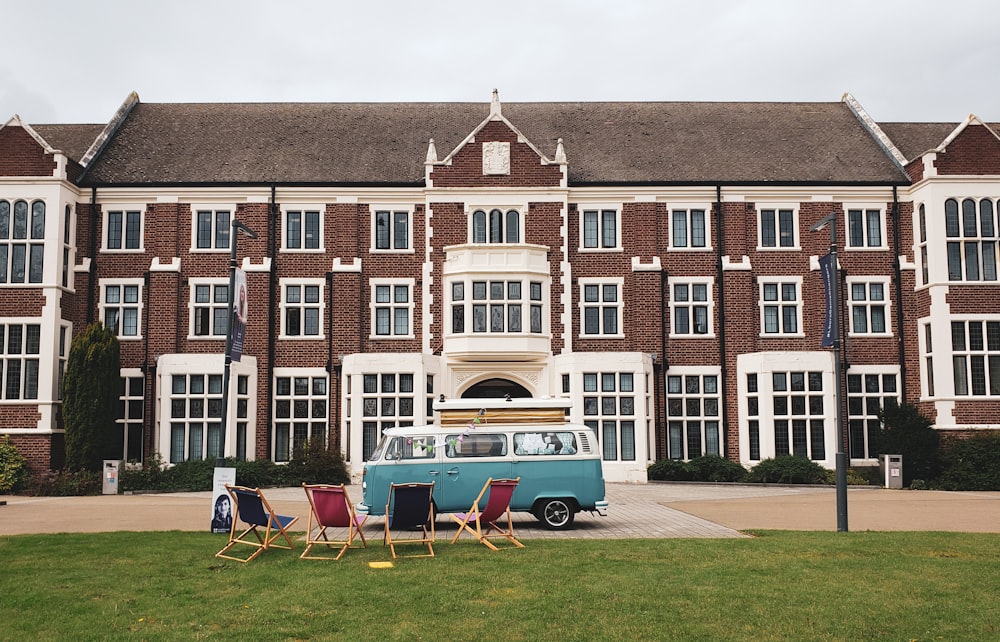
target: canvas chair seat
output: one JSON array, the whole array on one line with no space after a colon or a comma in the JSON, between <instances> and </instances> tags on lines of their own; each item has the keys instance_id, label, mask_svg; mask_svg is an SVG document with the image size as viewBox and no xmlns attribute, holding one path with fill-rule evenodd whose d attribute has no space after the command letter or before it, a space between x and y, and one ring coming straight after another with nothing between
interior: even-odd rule
<instances>
[{"instance_id":1,"label":"canvas chair seat","mask_svg":"<svg viewBox=\"0 0 1000 642\"><path fill-rule=\"evenodd\" d=\"M428 553L407 555L407 557L434 557L433 543L435 535L433 500L433 491L434 483L421 483L391 484L385 516L384 537L384 545L388 545L394 559L398 557L395 547L400 544L419 544L426 545Z\"/></svg>"},{"instance_id":2,"label":"canvas chair seat","mask_svg":"<svg viewBox=\"0 0 1000 642\"><path fill-rule=\"evenodd\" d=\"M298 517L275 514L268 503L260 488L251 488L226 484L225 488L232 498L235 506L235 512L227 544L215 556L242 562L249 562L266 550L273 548L293 549L294 545L288 533L287 529L298 520ZM239 546L245 546L251 549L250 554L246 557L231 555L230 551ZM284 539L287 545L276 543L279 538ZM243 528L240 523L246 524L246 528L237 534L238 529Z\"/></svg>"},{"instance_id":3,"label":"canvas chair seat","mask_svg":"<svg viewBox=\"0 0 1000 642\"><path fill-rule=\"evenodd\" d=\"M339 560L358 538L362 541L360 547L367 548L367 542L361 528L367 516L357 517L345 485L302 484L310 505L310 512L307 523L306 536L306 548L299 558L310 559ZM339 553L334 557L310 554L316 545L324 546L329 550L339 546ZM343 537L339 539L330 539L338 532L343 533Z\"/></svg>"},{"instance_id":4,"label":"canvas chair seat","mask_svg":"<svg viewBox=\"0 0 1000 642\"><path fill-rule=\"evenodd\" d=\"M520 478L512 479L488 479L477 497L468 511L463 513L454 513L450 516L460 527L451 541L453 545L465 531L492 550L500 549L489 540L499 538L505 539L518 549L525 547L515 535L511 517L510 504L512 497ZM506 521L502 528L497 522L502 519ZM488 494L484 505L483 497Z\"/></svg>"}]
</instances>

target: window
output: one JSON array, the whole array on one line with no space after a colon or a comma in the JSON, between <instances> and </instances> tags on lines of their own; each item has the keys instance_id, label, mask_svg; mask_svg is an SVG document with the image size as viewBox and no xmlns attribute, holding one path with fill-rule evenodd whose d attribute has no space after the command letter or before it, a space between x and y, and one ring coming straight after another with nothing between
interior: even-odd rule
<instances>
[{"instance_id":1,"label":"window","mask_svg":"<svg viewBox=\"0 0 1000 642\"><path fill-rule=\"evenodd\" d=\"M3 400L37 399L39 383L39 359L41 339L40 324L14 324L0 324L0 388Z\"/></svg>"},{"instance_id":2,"label":"window","mask_svg":"<svg viewBox=\"0 0 1000 642\"><path fill-rule=\"evenodd\" d=\"M772 372L772 398L774 422L774 443L776 456L791 454L817 460L825 460L825 435L823 381L822 372Z\"/></svg>"},{"instance_id":3,"label":"window","mask_svg":"<svg viewBox=\"0 0 1000 642\"><path fill-rule=\"evenodd\" d=\"M636 460L635 433L635 418L634 374L625 372L608 372L604 373L583 373L584 408L585 424L591 427L600 440L604 461L632 461Z\"/></svg>"},{"instance_id":4,"label":"window","mask_svg":"<svg viewBox=\"0 0 1000 642\"><path fill-rule=\"evenodd\" d=\"M141 296L143 280L139 279L116 281L102 279L100 283L101 299L100 303L102 320L106 328L112 329L120 338L137 338L141 337L140 326L142 305Z\"/></svg>"},{"instance_id":5,"label":"window","mask_svg":"<svg viewBox=\"0 0 1000 642\"><path fill-rule=\"evenodd\" d=\"M681 280L669 279L671 297L670 302L672 325L672 335L685 336L711 336L711 282L707 279L703 280L689 279Z\"/></svg>"},{"instance_id":6,"label":"window","mask_svg":"<svg viewBox=\"0 0 1000 642\"><path fill-rule=\"evenodd\" d=\"M229 295L228 282L203 282L199 283L192 281L191 289L192 297L191 307L192 313L192 324L191 328L192 336L223 337L227 335Z\"/></svg>"},{"instance_id":7,"label":"window","mask_svg":"<svg viewBox=\"0 0 1000 642\"><path fill-rule=\"evenodd\" d=\"M547 432L521 432L513 434L514 451L516 455L571 455L579 451L575 433L569 431Z\"/></svg>"},{"instance_id":8,"label":"window","mask_svg":"<svg viewBox=\"0 0 1000 642\"><path fill-rule=\"evenodd\" d=\"M760 209L760 229L759 244L761 248L796 248L798 243L796 231L796 212L791 209Z\"/></svg>"},{"instance_id":9,"label":"window","mask_svg":"<svg viewBox=\"0 0 1000 642\"><path fill-rule=\"evenodd\" d=\"M929 323L924 325L924 341L925 363L926 389L927 396L931 397L935 396L934 369L934 363L932 355L933 350L932 333L932 327Z\"/></svg>"},{"instance_id":10,"label":"window","mask_svg":"<svg viewBox=\"0 0 1000 642\"><path fill-rule=\"evenodd\" d=\"M27 201L17 200L12 204L5 200L0 200L0 283L41 283L43 278L45 217L45 204L41 201L35 201L29 205Z\"/></svg>"},{"instance_id":11,"label":"window","mask_svg":"<svg viewBox=\"0 0 1000 642\"><path fill-rule=\"evenodd\" d=\"M542 283L537 281L507 280L490 281L451 282L452 333L463 334L467 328L476 333L542 333ZM471 305L466 306L467 290L471 292ZM471 320L465 317L471 310Z\"/></svg>"},{"instance_id":12,"label":"window","mask_svg":"<svg viewBox=\"0 0 1000 642\"><path fill-rule=\"evenodd\" d=\"M849 439L850 459L875 459L880 453L874 451L872 444L872 437L880 428L879 411L889 403L898 404L897 381L897 373L856 373L848 371L847 378Z\"/></svg>"},{"instance_id":13,"label":"window","mask_svg":"<svg viewBox=\"0 0 1000 642\"><path fill-rule=\"evenodd\" d=\"M685 460L704 455L722 456L721 447L719 374L714 374L667 375L668 441L668 456L672 459Z\"/></svg>"},{"instance_id":14,"label":"window","mask_svg":"<svg viewBox=\"0 0 1000 642\"><path fill-rule=\"evenodd\" d=\"M409 210L376 210L375 215L375 230L374 235L375 239L374 248L380 250L403 250L410 249L411 216Z\"/></svg>"},{"instance_id":15,"label":"window","mask_svg":"<svg viewBox=\"0 0 1000 642\"><path fill-rule=\"evenodd\" d=\"M449 434L444 437L446 458L473 458L506 456L508 451L507 435L498 434L468 433L470 434ZM433 451L433 442L422 448L413 448L417 457L423 450L428 457ZM404 447L403 457L410 455ZM518 435L514 435L514 443L517 444ZM433 441L434 437L427 437L428 440Z\"/></svg>"},{"instance_id":16,"label":"window","mask_svg":"<svg viewBox=\"0 0 1000 642\"><path fill-rule=\"evenodd\" d=\"M414 375L410 373L382 373L362 375L363 384L362 407L363 422L362 427L362 454L365 461L369 459L377 444L384 429L396 426L413 426L415 396L414 385Z\"/></svg>"},{"instance_id":17,"label":"window","mask_svg":"<svg viewBox=\"0 0 1000 642\"><path fill-rule=\"evenodd\" d=\"M309 337L318 338L322 337L323 282L319 280L313 281L297 281L293 282L283 280L282 287L283 293L281 306L282 310L282 323L281 334L285 337Z\"/></svg>"},{"instance_id":18,"label":"window","mask_svg":"<svg viewBox=\"0 0 1000 642\"><path fill-rule=\"evenodd\" d=\"M117 442L122 444L122 457L127 462L141 462L143 450L144 400L144 378L141 371L125 371L120 379L119 402L116 420L116 426L118 431Z\"/></svg>"},{"instance_id":19,"label":"window","mask_svg":"<svg viewBox=\"0 0 1000 642\"><path fill-rule=\"evenodd\" d=\"M314 250L322 248L322 224L321 207L314 209L289 209L284 211L284 250Z\"/></svg>"},{"instance_id":20,"label":"window","mask_svg":"<svg viewBox=\"0 0 1000 642\"><path fill-rule=\"evenodd\" d=\"M328 418L328 384L326 372L319 376L276 376L275 381L275 413L273 442L274 446L273 460L277 462L289 461L297 451L313 439L326 446Z\"/></svg>"},{"instance_id":21,"label":"window","mask_svg":"<svg viewBox=\"0 0 1000 642\"><path fill-rule=\"evenodd\" d=\"M581 278L581 311L583 335L588 336L621 336L622 306L620 294L621 282L620 278L617 282L590 282Z\"/></svg>"},{"instance_id":22,"label":"window","mask_svg":"<svg viewBox=\"0 0 1000 642\"><path fill-rule=\"evenodd\" d=\"M218 457L220 452L222 405L222 388L223 376L219 374L176 374L171 376L170 409L170 463Z\"/></svg>"},{"instance_id":23,"label":"window","mask_svg":"<svg viewBox=\"0 0 1000 642\"><path fill-rule=\"evenodd\" d=\"M195 249L215 250L228 249L230 240L230 210L203 209L194 207L195 215Z\"/></svg>"},{"instance_id":24,"label":"window","mask_svg":"<svg viewBox=\"0 0 1000 642\"><path fill-rule=\"evenodd\" d=\"M977 203L974 199L968 198L962 201L960 214L958 201L954 198L945 200L945 214L948 266L948 278L952 281L997 281L997 232L993 199L982 199Z\"/></svg>"},{"instance_id":25,"label":"window","mask_svg":"<svg viewBox=\"0 0 1000 642\"><path fill-rule=\"evenodd\" d=\"M706 248L708 236L705 209L673 209L671 216L671 246L676 249L681 248Z\"/></svg>"},{"instance_id":26,"label":"window","mask_svg":"<svg viewBox=\"0 0 1000 642\"><path fill-rule=\"evenodd\" d=\"M618 209L595 209L593 210L584 210L582 214L582 247L589 249L611 249L620 247L618 235Z\"/></svg>"},{"instance_id":27,"label":"window","mask_svg":"<svg viewBox=\"0 0 1000 642\"><path fill-rule=\"evenodd\" d=\"M411 318L413 310L413 304L411 293L413 280L406 282L379 282L373 281L373 322L374 336L383 338L388 337L404 338L412 336L411 325Z\"/></svg>"},{"instance_id":28,"label":"window","mask_svg":"<svg viewBox=\"0 0 1000 642\"><path fill-rule=\"evenodd\" d=\"M521 227L520 212L514 208L504 211L500 209L477 210L472 213L472 243L488 243L492 244L509 243L520 243L520 231Z\"/></svg>"},{"instance_id":29,"label":"window","mask_svg":"<svg viewBox=\"0 0 1000 642\"><path fill-rule=\"evenodd\" d=\"M63 400L63 385L66 368L68 361L69 344L71 332L70 326L64 325L59 327L58 344L57 380L56 399Z\"/></svg>"},{"instance_id":30,"label":"window","mask_svg":"<svg viewBox=\"0 0 1000 642\"><path fill-rule=\"evenodd\" d=\"M72 235L71 231L72 227L72 209L70 205L66 205L64 213L63 242L61 277L61 285L64 287L69 287L70 276L70 271L72 264L71 251L72 247L71 243Z\"/></svg>"},{"instance_id":31,"label":"window","mask_svg":"<svg viewBox=\"0 0 1000 642\"><path fill-rule=\"evenodd\" d=\"M850 299L849 303L851 315L851 334L888 334L890 330L887 321L889 317L888 312L889 305L886 294L889 287L888 280L883 279L871 280L860 280L848 277L847 283Z\"/></svg>"},{"instance_id":32,"label":"window","mask_svg":"<svg viewBox=\"0 0 1000 642\"><path fill-rule=\"evenodd\" d=\"M848 246L853 248L872 247L883 247L883 240L882 211L878 209L848 209Z\"/></svg>"},{"instance_id":33,"label":"window","mask_svg":"<svg viewBox=\"0 0 1000 642\"><path fill-rule=\"evenodd\" d=\"M971 320L951 322L954 388L955 395L1000 396L1000 321L988 321Z\"/></svg>"},{"instance_id":34,"label":"window","mask_svg":"<svg viewBox=\"0 0 1000 642\"><path fill-rule=\"evenodd\" d=\"M801 318L801 301L799 297L799 279L778 281L761 281L760 288L760 301L762 325L762 333L766 335L789 334L800 334Z\"/></svg>"},{"instance_id":35,"label":"window","mask_svg":"<svg viewBox=\"0 0 1000 642\"><path fill-rule=\"evenodd\" d=\"M141 250L143 246L143 222L142 211L138 209L123 209L107 211L106 221L105 250Z\"/></svg>"},{"instance_id":36,"label":"window","mask_svg":"<svg viewBox=\"0 0 1000 642\"><path fill-rule=\"evenodd\" d=\"M928 260L927 237L926 208L924 203L920 203L918 211L919 245L920 262L921 266L922 285L929 285L929 269Z\"/></svg>"}]
</instances>

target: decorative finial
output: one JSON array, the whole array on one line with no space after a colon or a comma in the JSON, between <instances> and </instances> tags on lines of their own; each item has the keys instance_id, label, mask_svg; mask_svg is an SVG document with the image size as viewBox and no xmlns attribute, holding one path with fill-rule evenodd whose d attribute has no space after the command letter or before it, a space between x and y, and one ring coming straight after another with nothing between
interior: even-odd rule
<instances>
[{"instance_id":1,"label":"decorative finial","mask_svg":"<svg viewBox=\"0 0 1000 642\"><path fill-rule=\"evenodd\" d=\"M492 98L490 116L501 116L501 106L498 93L498 89L494 88L492 94Z\"/></svg>"},{"instance_id":2,"label":"decorative finial","mask_svg":"<svg viewBox=\"0 0 1000 642\"><path fill-rule=\"evenodd\" d=\"M434 163L438 162L437 152L436 151L435 142L433 138L430 138L425 163Z\"/></svg>"},{"instance_id":3,"label":"decorative finial","mask_svg":"<svg viewBox=\"0 0 1000 642\"><path fill-rule=\"evenodd\" d=\"M564 146L562 137L557 140L557 145L555 153L555 162L562 164L567 162Z\"/></svg>"}]
</instances>

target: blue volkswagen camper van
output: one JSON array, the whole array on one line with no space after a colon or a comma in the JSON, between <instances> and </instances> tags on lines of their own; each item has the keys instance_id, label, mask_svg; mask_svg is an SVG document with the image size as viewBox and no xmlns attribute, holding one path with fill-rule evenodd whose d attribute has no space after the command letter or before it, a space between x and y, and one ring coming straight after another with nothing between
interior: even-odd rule
<instances>
[{"instance_id":1,"label":"blue volkswagen camper van","mask_svg":"<svg viewBox=\"0 0 1000 642\"><path fill-rule=\"evenodd\" d=\"M521 478L511 502L511 510L530 512L550 529L563 529L571 526L578 511L590 511L605 515L608 506L597 438L592 429L584 425L567 423L565 413L570 401L558 399L476 399L437 401L434 408L440 412L439 425L388 428L363 468L363 499L357 510L376 516L384 515L391 483L434 482L433 499L438 513L467 511L489 478Z\"/></svg>"}]
</instances>

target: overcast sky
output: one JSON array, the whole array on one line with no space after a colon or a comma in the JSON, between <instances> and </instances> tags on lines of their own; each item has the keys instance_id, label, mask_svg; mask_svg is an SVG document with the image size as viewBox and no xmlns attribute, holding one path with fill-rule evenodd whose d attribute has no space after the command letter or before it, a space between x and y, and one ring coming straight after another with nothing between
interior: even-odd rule
<instances>
[{"instance_id":1,"label":"overcast sky","mask_svg":"<svg viewBox=\"0 0 1000 642\"><path fill-rule=\"evenodd\" d=\"M877 121L960 121L972 113L989 122L1000 122L1000 6L993 0L947 2L940 0L687 0L507 0L499 3L474 0L322 0L170 0L159 2L120 0L0 0L3 48L0 54L0 125L16 113L29 123L105 123L133 89L143 102L284 102L487 101L496 87L502 101L838 101L849 91Z\"/></svg>"}]
</instances>

